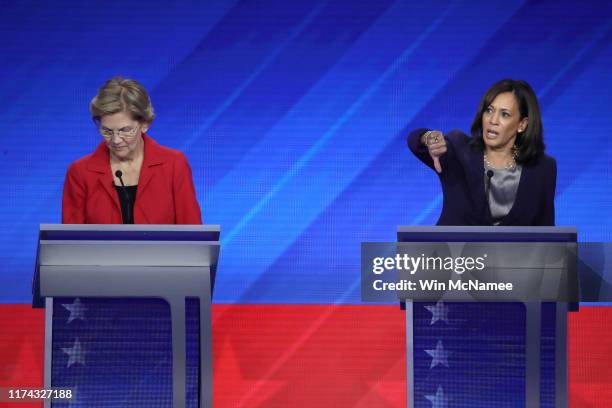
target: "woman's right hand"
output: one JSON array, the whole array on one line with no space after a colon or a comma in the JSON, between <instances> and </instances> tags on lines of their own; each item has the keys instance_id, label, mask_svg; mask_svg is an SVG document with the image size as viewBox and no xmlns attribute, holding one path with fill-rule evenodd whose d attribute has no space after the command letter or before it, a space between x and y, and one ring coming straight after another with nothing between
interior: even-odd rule
<instances>
[{"instance_id":1,"label":"woman's right hand","mask_svg":"<svg viewBox=\"0 0 612 408\"><path fill-rule=\"evenodd\" d=\"M421 143L426 146L434 164L434 167L437 173L442 173L442 168L439 159L447 151L446 142L443 134L439 131L433 130L435 131L429 131L424 133L421 138Z\"/></svg>"}]
</instances>

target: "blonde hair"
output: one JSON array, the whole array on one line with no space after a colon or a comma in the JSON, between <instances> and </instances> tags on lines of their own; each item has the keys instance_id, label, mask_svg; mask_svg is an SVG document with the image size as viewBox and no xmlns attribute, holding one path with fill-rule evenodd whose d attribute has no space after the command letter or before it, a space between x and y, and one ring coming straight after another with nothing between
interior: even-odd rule
<instances>
[{"instance_id":1,"label":"blonde hair","mask_svg":"<svg viewBox=\"0 0 612 408\"><path fill-rule=\"evenodd\" d=\"M110 115L121 112L126 112L130 114L134 120L149 124L154 120L155 116L149 95L143 86L135 80L127 79L118 76L112 78L104 83L90 103L90 111L94 120L99 121L104 115Z\"/></svg>"}]
</instances>

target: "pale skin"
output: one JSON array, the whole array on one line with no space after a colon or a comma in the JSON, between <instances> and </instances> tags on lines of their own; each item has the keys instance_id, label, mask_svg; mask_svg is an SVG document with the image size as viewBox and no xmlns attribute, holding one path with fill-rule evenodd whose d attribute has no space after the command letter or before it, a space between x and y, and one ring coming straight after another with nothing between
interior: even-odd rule
<instances>
[{"instance_id":1,"label":"pale skin","mask_svg":"<svg viewBox=\"0 0 612 408\"><path fill-rule=\"evenodd\" d=\"M148 130L148 124L134 120L130 114L125 112L121 112L104 116L100 118L99 128L105 139L110 155L110 163L115 185L121 185L120 180L114 175L118 169L123 173L122 178L123 182L126 186L137 185L139 178L144 156L144 141L141 135ZM130 135L121 137L119 133L121 131Z\"/></svg>"},{"instance_id":2,"label":"pale skin","mask_svg":"<svg viewBox=\"0 0 612 408\"><path fill-rule=\"evenodd\" d=\"M495 168L503 168L513 160L513 148L518 133L525 131L528 125L528 117L521 118L517 100L513 93L505 92L497 95L482 115L482 129L486 155L489 163ZM440 174L443 170L439 159L447 150L446 142L443 135L440 131L433 131L422 136L421 143L427 146L429 154L432 158L435 170Z\"/></svg>"}]
</instances>

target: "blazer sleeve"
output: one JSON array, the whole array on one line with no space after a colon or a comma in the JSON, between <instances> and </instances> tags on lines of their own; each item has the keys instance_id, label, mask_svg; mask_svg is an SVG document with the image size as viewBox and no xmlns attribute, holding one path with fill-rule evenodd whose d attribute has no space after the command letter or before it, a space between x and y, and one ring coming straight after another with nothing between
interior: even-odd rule
<instances>
[{"instance_id":1,"label":"blazer sleeve","mask_svg":"<svg viewBox=\"0 0 612 408\"><path fill-rule=\"evenodd\" d=\"M407 140L408 147L415 157L416 157L426 165L432 169L434 169L433 161L430 155L426 146L421 143L421 138L424 133L430 130L426 128L420 128L414 130L409 133Z\"/></svg>"},{"instance_id":2,"label":"blazer sleeve","mask_svg":"<svg viewBox=\"0 0 612 408\"><path fill-rule=\"evenodd\" d=\"M538 220L538 225L545 226L555 226L555 209L554 202L556 190L557 169L556 160L552 157L548 159L550 164L547 167L545 183L546 183L544 202L540 213L541 215Z\"/></svg>"},{"instance_id":3,"label":"blazer sleeve","mask_svg":"<svg viewBox=\"0 0 612 408\"><path fill-rule=\"evenodd\" d=\"M196 197L191 168L186 157L183 153L180 153L175 161L174 177L173 182L173 193L175 200L175 220L176 224L202 224L201 210Z\"/></svg>"},{"instance_id":4,"label":"blazer sleeve","mask_svg":"<svg viewBox=\"0 0 612 408\"><path fill-rule=\"evenodd\" d=\"M69 167L65 179L62 200L62 223L67 224L82 224L86 223L86 209L85 205L86 199L86 189L84 186L84 181L79 172L79 167L75 161Z\"/></svg>"},{"instance_id":5,"label":"blazer sleeve","mask_svg":"<svg viewBox=\"0 0 612 408\"><path fill-rule=\"evenodd\" d=\"M452 161L457 156L458 152L463 151L461 146L467 146L469 139L464 133L458 130L451 130L448 134L444 135L446 142L447 152L440 157L440 162L443 174L445 168L449 167L449 161ZM426 146L421 143L421 138L424 133L430 130L426 128L420 128L411 131L407 139L407 143L409 148L414 155L426 165L435 171L435 169L433 161Z\"/></svg>"}]
</instances>

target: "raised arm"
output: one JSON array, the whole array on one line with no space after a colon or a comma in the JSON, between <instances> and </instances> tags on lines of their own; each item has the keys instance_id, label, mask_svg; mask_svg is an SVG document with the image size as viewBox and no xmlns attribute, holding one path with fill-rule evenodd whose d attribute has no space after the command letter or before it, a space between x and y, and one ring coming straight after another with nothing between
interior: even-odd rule
<instances>
[{"instance_id":1,"label":"raised arm","mask_svg":"<svg viewBox=\"0 0 612 408\"><path fill-rule=\"evenodd\" d=\"M433 169L438 173L441 173L443 169L439 159L447 152L447 147L445 138L441 131L431 130L424 128L414 130L410 133L407 140L408 146L415 156L428 166Z\"/></svg>"}]
</instances>

